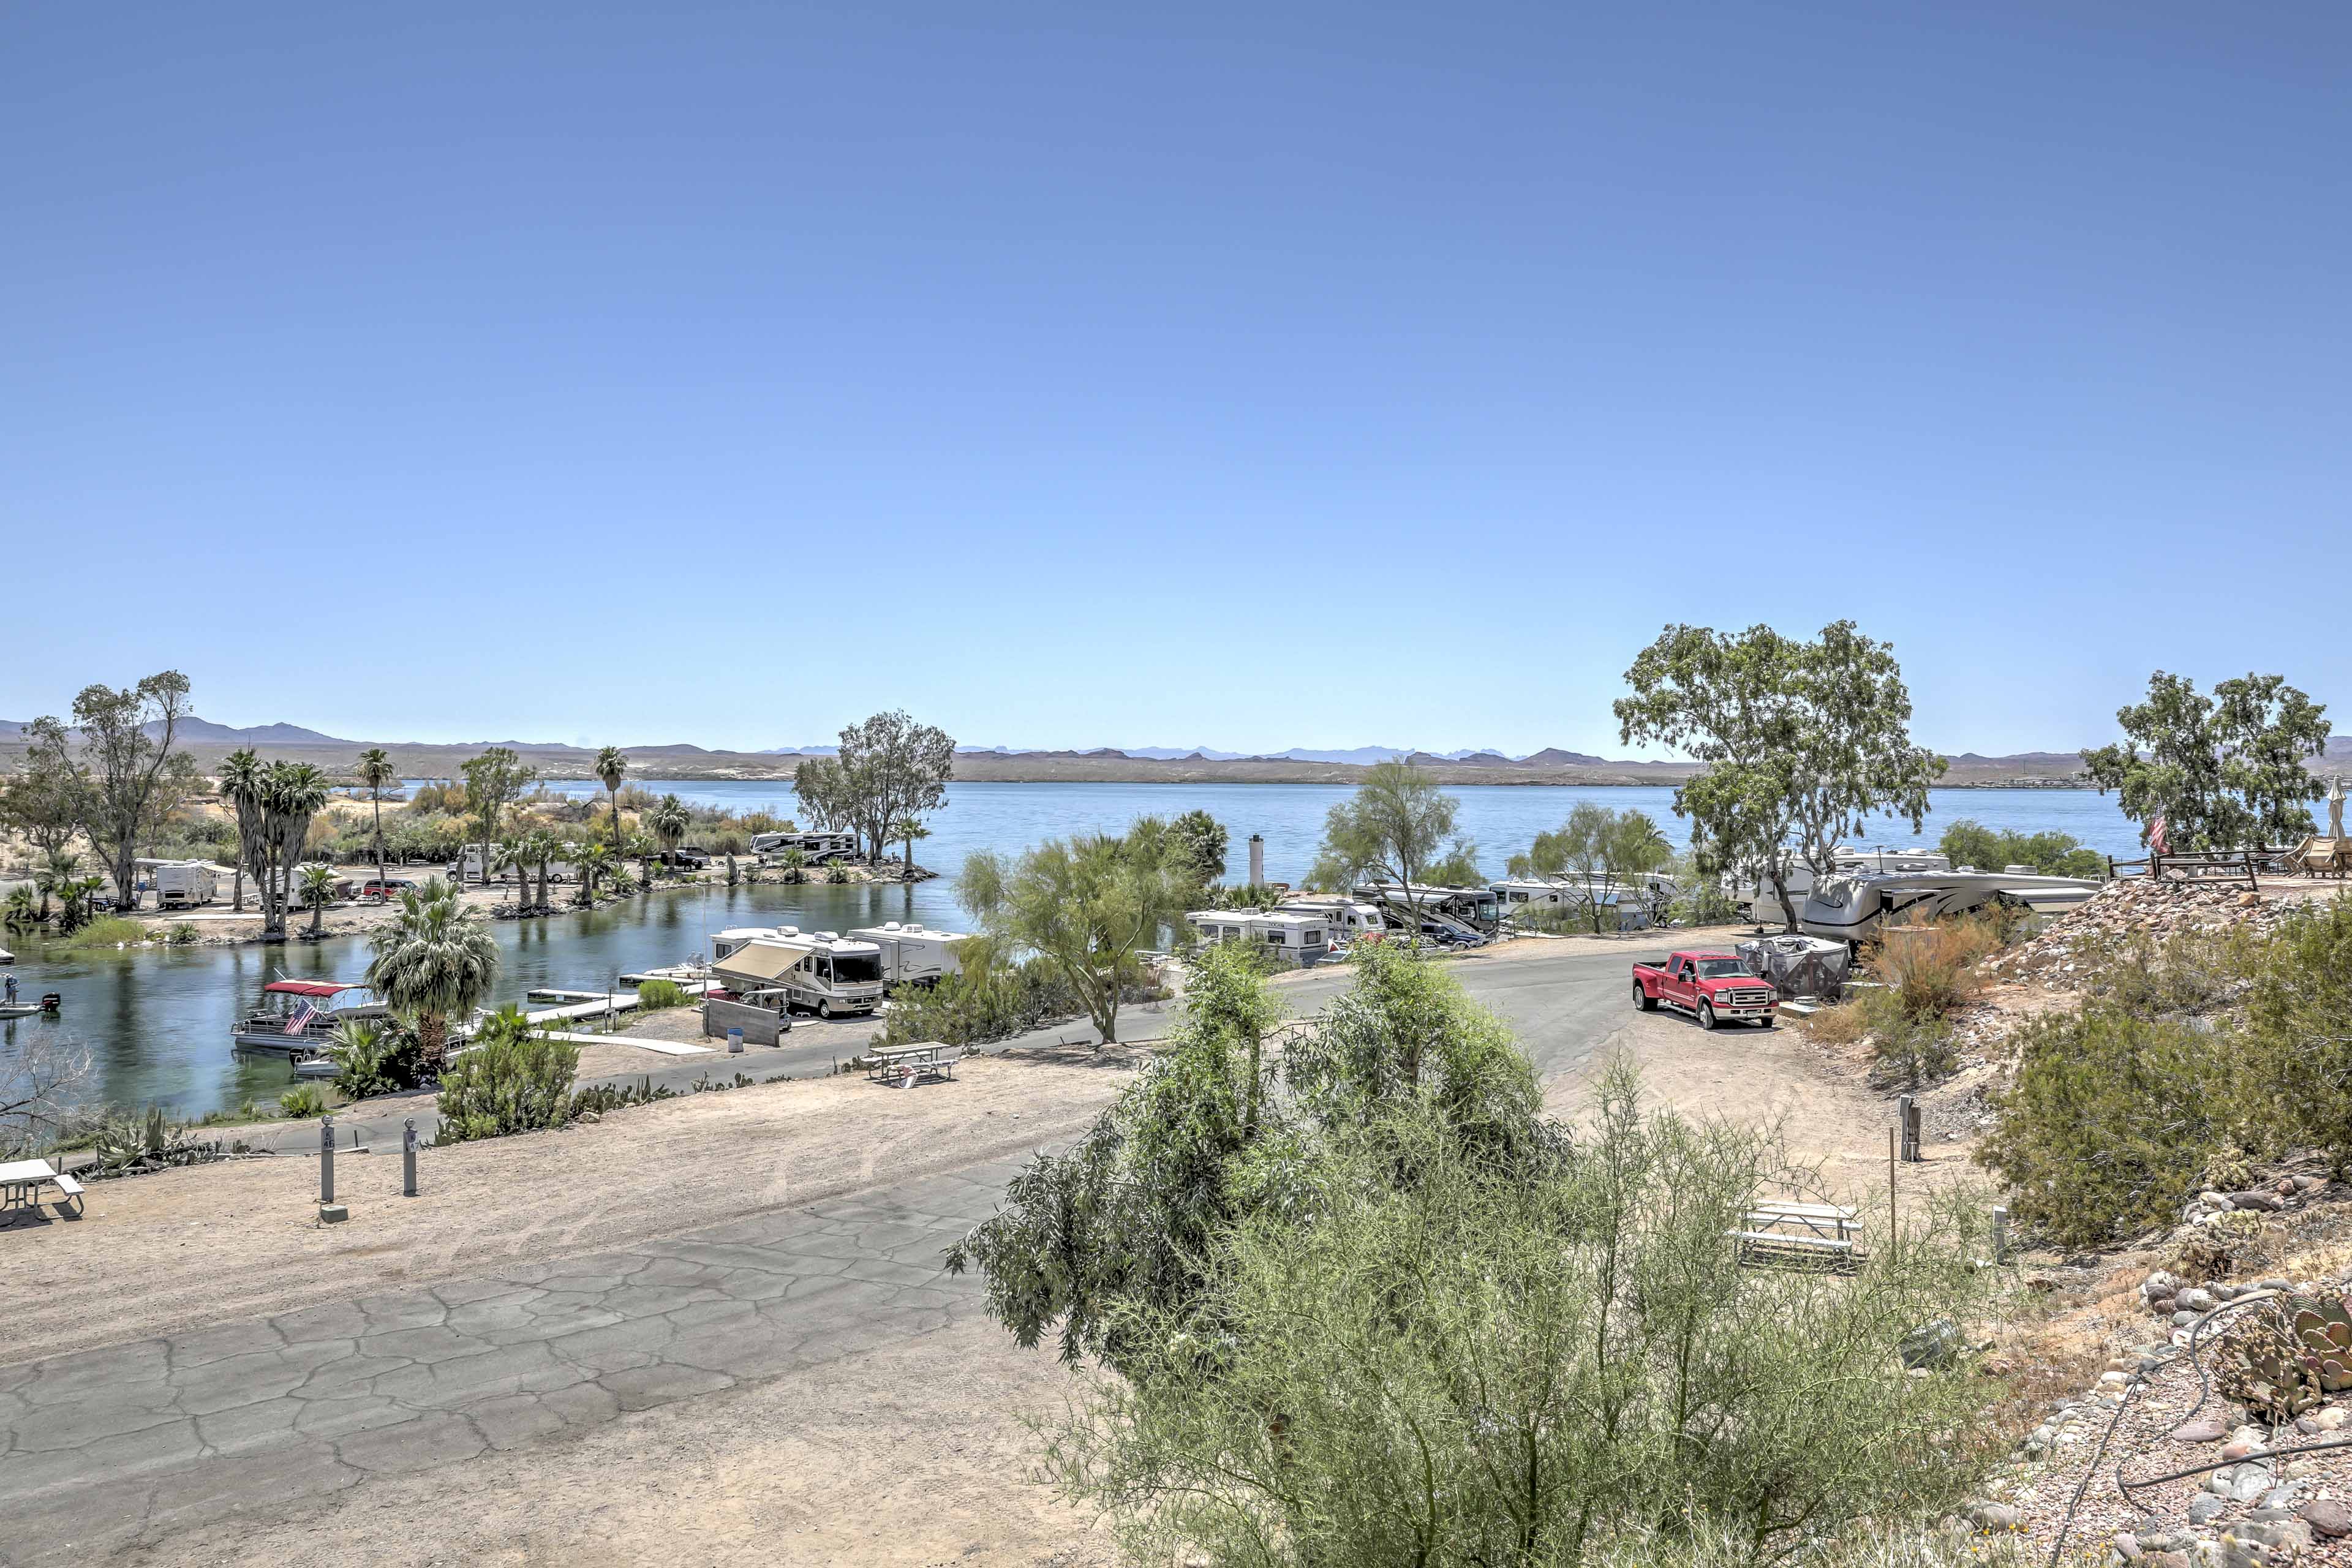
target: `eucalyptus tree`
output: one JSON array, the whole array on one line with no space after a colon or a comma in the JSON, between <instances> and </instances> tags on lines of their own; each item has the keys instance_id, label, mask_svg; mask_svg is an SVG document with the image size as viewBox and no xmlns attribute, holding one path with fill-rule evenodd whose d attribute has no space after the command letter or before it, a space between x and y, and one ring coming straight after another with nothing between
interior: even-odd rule
<instances>
[{"instance_id":1,"label":"eucalyptus tree","mask_svg":"<svg viewBox=\"0 0 2352 1568\"><path fill-rule=\"evenodd\" d=\"M481 820L487 881L490 847L497 839L499 822L506 807L517 800L528 785L539 776L536 769L522 763L517 753L506 747L492 747L464 763L461 770L467 780L467 801Z\"/></svg>"},{"instance_id":2,"label":"eucalyptus tree","mask_svg":"<svg viewBox=\"0 0 2352 1568\"><path fill-rule=\"evenodd\" d=\"M191 757L174 747L179 724L189 716L189 680L177 671L166 670L120 689L95 683L76 695L70 728L54 717L37 718L25 730L38 765L71 802L72 816L112 873L119 906L131 909L137 901L136 859L165 817L202 784Z\"/></svg>"},{"instance_id":3,"label":"eucalyptus tree","mask_svg":"<svg viewBox=\"0 0 2352 1568\"><path fill-rule=\"evenodd\" d=\"M373 938L374 955L364 978L394 1012L412 1022L426 1071L437 1075L445 1060L451 1017L463 1020L488 995L499 968L498 946L485 923L467 915L456 888L436 877L419 889L404 892L399 914Z\"/></svg>"},{"instance_id":4,"label":"eucalyptus tree","mask_svg":"<svg viewBox=\"0 0 2352 1568\"><path fill-rule=\"evenodd\" d=\"M42 858L64 852L78 829L76 780L68 760L43 747L26 752L19 766L0 789L0 826L23 835Z\"/></svg>"},{"instance_id":5,"label":"eucalyptus tree","mask_svg":"<svg viewBox=\"0 0 2352 1568\"><path fill-rule=\"evenodd\" d=\"M1734 635L1690 626L1672 626L1639 655L1625 677L1633 692L1613 704L1623 742L1667 746L1706 765L1675 791L1675 811L1691 820L1694 864L1706 876L1750 870L1774 887L1793 931L1798 907L1786 889L1793 855L1801 855L1819 878L1833 871L1835 847L1876 813L1890 812L1921 827L1927 809L1927 790L1946 763L1909 741L1910 701L1890 646L1861 635L1850 621L1839 621L1811 642L1796 641L1761 625Z\"/></svg>"},{"instance_id":6,"label":"eucalyptus tree","mask_svg":"<svg viewBox=\"0 0 2352 1568\"><path fill-rule=\"evenodd\" d=\"M817 826L856 831L868 864L877 863L901 822L915 820L947 805L947 784L952 778L955 742L938 727L917 723L904 711L892 710L841 730L836 757L808 759L796 767L793 783L804 812Z\"/></svg>"},{"instance_id":7,"label":"eucalyptus tree","mask_svg":"<svg viewBox=\"0 0 2352 1568\"><path fill-rule=\"evenodd\" d=\"M2293 840L2315 831L2309 804L2323 793L2305 759L2324 753L2329 735L2325 708L2274 674L2219 681L2208 698L2189 679L2158 671L2149 679L2147 701L2117 710L2124 741L2083 753L2087 772L2102 794L2116 790L2126 816L2142 824L2144 840L2161 820L2169 847L2180 850L2235 847Z\"/></svg>"},{"instance_id":8,"label":"eucalyptus tree","mask_svg":"<svg viewBox=\"0 0 2352 1568\"><path fill-rule=\"evenodd\" d=\"M384 786L395 781L398 775L384 748L375 747L363 751L355 770L357 781L369 789L373 819L373 828L379 888L385 879L384 839L381 814L382 795Z\"/></svg>"},{"instance_id":9,"label":"eucalyptus tree","mask_svg":"<svg viewBox=\"0 0 2352 1568\"><path fill-rule=\"evenodd\" d=\"M616 855L625 842L618 800L618 790L626 774L628 760L625 752L616 746L608 745L602 748L593 765L594 774L607 791L611 805L612 826L611 842Z\"/></svg>"}]
</instances>

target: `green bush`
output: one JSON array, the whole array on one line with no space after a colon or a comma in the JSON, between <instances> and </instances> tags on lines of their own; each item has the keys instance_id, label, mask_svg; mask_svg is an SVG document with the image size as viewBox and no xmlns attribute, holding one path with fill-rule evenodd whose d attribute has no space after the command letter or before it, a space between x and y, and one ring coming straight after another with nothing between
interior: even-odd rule
<instances>
[{"instance_id":1,"label":"green bush","mask_svg":"<svg viewBox=\"0 0 2352 1568\"><path fill-rule=\"evenodd\" d=\"M137 921L121 916L107 915L90 920L78 927L63 938L63 945L71 948L110 948L121 944L137 944L148 939L147 929Z\"/></svg>"},{"instance_id":2,"label":"green bush","mask_svg":"<svg viewBox=\"0 0 2352 1568\"><path fill-rule=\"evenodd\" d=\"M2069 1246L2103 1245L2172 1224L2208 1165L2253 1142L2268 1142L2260 1110L2263 1068L2234 1050L2227 1038L2186 1020L2145 1018L2106 1003L2094 1001L2076 1012L2034 1018L2019 1033L2020 1060L2015 1085L1999 1099L2000 1122L1974 1156L2013 1188L2012 1208L2019 1220Z\"/></svg>"},{"instance_id":3,"label":"green bush","mask_svg":"<svg viewBox=\"0 0 2352 1568\"><path fill-rule=\"evenodd\" d=\"M654 978L641 984L637 991L637 1008L640 1013L647 1013L686 1005L689 1000L686 993L676 982L663 978Z\"/></svg>"},{"instance_id":4,"label":"green bush","mask_svg":"<svg viewBox=\"0 0 2352 1568\"><path fill-rule=\"evenodd\" d=\"M931 1041L958 1046L981 1044L1007 1038L1083 1014L1086 1005L1074 986L1047 961L1035 957L1018 964L998 963L984 938L965 943L963 970L932 984L902 986L892 990L884 1031L876 1043L886 1047Z\"/></svg>"},{"instance_id":5,"label":"green bush","mask_svg":"<svg viewBox=\"0 0 2352 1568\"><path fill-rule=\"evenodd\" d=\"M679 1091L666 1085L656 1085L647 1075L635 1085L593 1084L578 1089L572 1098L569 1113L572 1120L590 1112L600 1114L633 1106L679 1096Z\"/></svg>"},{"instance_id":6,"label":"green bush","mask_svg":"<svg viewBox=\"0 0 2352 1568\"><path fill-rule=\"evenodd\" d=\"M421 1047L412 1031L397 1026L354 1022L339 1026L335 1037L339 1071L333 1081L336 1090L350 1100L398 1092L417 1087L425 1079Z\"/></svg>"},{"instance_id":7,"label":"green bush","mask_svg":"<svg viewBox=\"0 0 2352 1568\"><path fill-rule=\"evenodd\" d=\"M2288 911L2266 940L2252 947L2245 969L2251 981L2245 999L2245 1034L2256 1058L2268 1068L2266 1105L2284 1135L2325 1152L2338 1179L2352 1173L2352 900L2337 899Z\"/></svg>"},{"instance_id":8,"label":"green bush","mask_svg":"<svg viewBox=\"0 0 2352 1568\"><path fill-rule=\"evenodd\" d=\"M282 1113L289 1119L301 1120L323 1115L331 1108L326 1096L316 1085L300 1084L280 1095L278 1103Z\"/></svg>"},{"instance_id":9,"label":"green bush","mask_svg":"<svg viewBox=\"0 0 2352 1568\"><path fill-rule=\"evenodd\" d=\"M1937 847L1955 867L1969 866L1980 870L2000 872L2011 865L2022 865L2040 874L2084 879L2105 879L2106 872L2105 858L2070 836L2055 832L2029 835L2009 830L1995 830L1966 818L1954 821L1944 832Z\"/></svg>"},{"instance_id":10,"label":"green bush","mask_svg":"<svg viewBox=\"0 0 2352 1568\"><path fill-rule=\"evenodd\" d=\"M576 1046L536 1036L520 1011L510 1004L487 1020L474 1045L453 1057L442 1070L438 1108L442 1118L437 1142L450 1143L562 1126L569 1118L578 1055Z\"/></svg>"}]
</instances>

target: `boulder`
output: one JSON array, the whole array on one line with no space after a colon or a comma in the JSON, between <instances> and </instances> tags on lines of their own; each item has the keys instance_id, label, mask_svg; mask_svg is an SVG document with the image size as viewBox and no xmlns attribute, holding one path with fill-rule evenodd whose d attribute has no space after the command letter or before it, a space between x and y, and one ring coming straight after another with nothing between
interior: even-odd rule
<instances>
[{"instance_id":1,"label":"boulder","mask_svg":"<svg viewBox=\"0 0 2352 1568\"><path fill-rule=\"evenodd\" d=\"M2297 1510L2299 1518L2319 1535L2330 1538L2339 1538L2352 1533L2352 1509L2336 1500L2315 1500L2305 1503Z\"/></svg>"},{"instance_id":2,"label":"boulder","mask_svg":"<svg viewBox=\"0 0 2352 1568\"><path fill-rule=\"evenodd\" d=\"M2201 1288L2191 1287L2181 1290L2174 1297L2178 1310L2200 1314L2213 1310L2217 1303L2210 1292Z\"/></svg>"},{"instance_id":3,"label":"boulder","mask_svg":"<svg viewBox=\"0 0 2352 1568\"><path fill-rule=\"evenodd\" d=\"M2175 1429L2171 1434L2174 1440L2186 1443L2202 1443L2218 1441L2227 1435L2228 1427L2218 1416L2204 1416L2189 1422Z\"/></svg>"}]
</instances>

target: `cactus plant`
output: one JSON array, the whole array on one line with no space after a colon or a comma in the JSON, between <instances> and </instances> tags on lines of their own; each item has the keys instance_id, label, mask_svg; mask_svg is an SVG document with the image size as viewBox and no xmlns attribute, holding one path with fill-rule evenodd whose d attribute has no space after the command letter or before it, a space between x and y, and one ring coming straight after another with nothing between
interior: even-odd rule
<instances>
[{"instance_id":1,"label":"cactus plant","mask_svg":"<svg viewBox=\"0 0 2352 1568\"><path fill-rule=\"evenodd\" d=\"M2352 1311L2342 1299L2287 1297L2253 1305L2223 1336L2217 1359L2217 1384L2222 1393L2275 1426L2291 1420L2324 1402L2326 1394L2352 1389Z\"/></svg>"}]
</instances>

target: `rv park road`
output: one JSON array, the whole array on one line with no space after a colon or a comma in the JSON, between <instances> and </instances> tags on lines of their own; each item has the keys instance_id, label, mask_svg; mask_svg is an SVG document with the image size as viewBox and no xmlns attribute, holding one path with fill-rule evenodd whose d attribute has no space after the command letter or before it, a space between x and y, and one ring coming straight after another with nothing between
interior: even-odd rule
<instances>
[{"instance_id":1,"label":"rv park road","mask_svg":"<svg viewBox=\"0 0 2352 1568\"><path fill-rule=\"evenodd\" d=\"M744 1391L833 1368L851 1378L935 1345L953 1347L956 1368L1023 1354L983 1324L979 1282L940 1269L942 1249L991 1210L1019 1161L1001 1158L609 1250L498 1268L479 1277L404 1289L0 1367L0 1563L223 1561L262 1555L329 1563L360 1552L358 1537L307 1530L355 1530L419 1488L455 1489L518 1463L557 1468L619 1442L611 1484L641 1486L674 1459L648 1422L689 1419L655 1407L723 1409ZM1565 943L1460 962L1454 973L1517 1030L1563 1107L1604 1047L1622 1042L1648 1058L1707 1056L1693 1098L1736 1110L1755 1097L1739 1067L1747 1053L1793 1051L1786 1041L1734 1030L1706 1037L1683 1021L1631 1010L1627 965L1650 945ZM769 1532L763 1561L938 1561L959 1552L878 1543L806 1552ZM429 1508L410 1536L394 1535L365 1552L371 1561L467 1561ZM556 1552L538 1524L499 1549L499 1561L639 1561L620 1542ZM1307 973L1283 983L1295 1013L1310 1013L1345 987L1346 974ZM821 1454L810 1475L766 1474L760 1484L782 1508L825 1467ZM1027 1548L1004 1556L972 1546L980 1560L1030 1561ZM414 1485L404 1479L453 1465L467 1468ZM1018 1446L991 1463L1018 1475Z\"/></svg>"}]
</instances>

